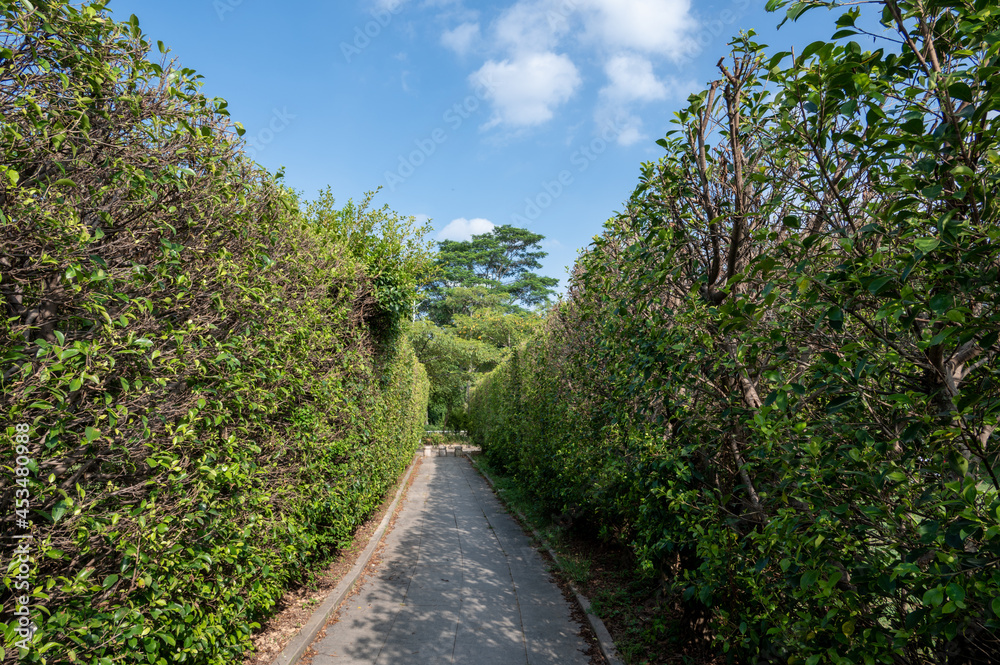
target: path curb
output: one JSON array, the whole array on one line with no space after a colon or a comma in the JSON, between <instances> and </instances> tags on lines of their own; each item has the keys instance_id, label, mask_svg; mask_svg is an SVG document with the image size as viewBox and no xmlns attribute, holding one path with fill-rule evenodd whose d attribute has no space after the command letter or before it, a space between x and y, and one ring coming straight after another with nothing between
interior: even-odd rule
<instances>
[{"instance_id":1,"label":"path curb","mask_svg":"<svg viewBox=\"0 0 1000 665\"><path fill-rule=\"evenodd\" d=\"M420 457L415 455L401 481L395 496L378 528L371 537L365 549L349 573L339 583L312 615L309 620L291 640L277 657L272 661L271 665L293 665L301 658L314 641L329 619L339 608L342 602L351 591L371 559L385 532Z\"/></svg>"},{"instance_id":2,"label":"path curb","mask_svg":"<svg viewBox=\"0 0 1000 665\"><path fill-rule=\"evenodd\" d=\"M581 594L568 578L564 578L581 606L592 629L598 641L598 645L608 664L609 665L624 665L623 661L617 656L617 650L609 632L601 619L591 612L591 607L589 599ZM515 513L523 525L527 527L535 538L549 554L561 570L566 571L561 560L548 544L546 540L538 533L527 519L516 508L504 502L507 509ZM463 453L473 466L487 481L495 493L499 497L496 486L492 478L476 466L474 461L468 453Z\"/></svg>"}]
</instances>

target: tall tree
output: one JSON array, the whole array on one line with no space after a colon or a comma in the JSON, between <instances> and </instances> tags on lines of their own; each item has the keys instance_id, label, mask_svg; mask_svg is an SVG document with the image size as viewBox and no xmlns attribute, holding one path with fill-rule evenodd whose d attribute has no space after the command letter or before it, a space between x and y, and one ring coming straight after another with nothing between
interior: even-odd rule
<instances>
[{"instance_id":1,"label":"tall tree","mask_svg":"<svg viewBox=\"0 0 1000 665\"><path fill-rule=\"evenodd\" d=\"M421 309L439 324L450 324L454 313L445 301L454 287L484 287L490 292L503 295L507 301L502 304L515 310L534 307L548 302L553 293L559 279L541 276L532 271L541 267L540 261L548 254L539 248L544 236L510 225L502 225L487 233L473 236L469 241L442 241L438 243L439 252L436 264L439 270L437 280L427 286Z\"/></svg>"},{"instance_id":2,"label":"tall tree","mask_svg":"<svg viewBox=\"0 0 1000 665\"><path fill-rule=\"evenodd\" d=\"M430 423L449 426L456 422L454 415L463 413L468 389L483 373L491 370L509 355L510 350L532 334L542 320L538 313L527 310L548 302L559 280L535 274L546 254L539 246L544 236L508 225L494 228L491 232L474 236L468 241L443 241L438 243L436 280L426 287L420 309L429 316L411 326L410 337L419 358L426 366L432 386L428 410Z\"/></svg>"}]
</instances>

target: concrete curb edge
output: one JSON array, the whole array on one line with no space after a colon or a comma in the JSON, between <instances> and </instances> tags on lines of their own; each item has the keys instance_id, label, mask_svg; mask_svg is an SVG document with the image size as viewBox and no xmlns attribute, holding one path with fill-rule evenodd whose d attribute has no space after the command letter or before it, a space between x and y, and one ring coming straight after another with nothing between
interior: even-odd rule
<instances>
[{"instance_id":1,"label":"concrete curb edge","mask_svg":"<svg viewBox=\"0 0 1000 665\"><path fill-rule=\"evenodd\" d=\"M276 658L272 661L271 665L292 665L298 661L312 644L331 616L337 611L344 600L353 589L357 581L368 564L385 533L389 523L420 457L419 453L414 457L403 477L395 496L378 528L371 537L366 547L351 570L337 585L312 615L309 620L290 641Z\"/></svg>"},{"instance_id":2,"label":"concrete curb edge","mask_svg":"<svg viewBox=\"0 0 1000 665\"><path fill-rule=\"evenodd\" d=\"M591 612L591 607L589 599L582 595L572 582L566 578L566 582L575 595L578 602L581 606L596 637L601 651L609 665L625 665L618 656L612 637L601 619ZM565 570L561 560L545 540L522 514L504 501L504 505L515 513L523 525L527 526L533 536L544 548L556 563L560 570ZM497 493L497 488L492 478L477 468L472 457L463 451L463 454L488 482L495 493Z\"/></svg>"}]
</instances>

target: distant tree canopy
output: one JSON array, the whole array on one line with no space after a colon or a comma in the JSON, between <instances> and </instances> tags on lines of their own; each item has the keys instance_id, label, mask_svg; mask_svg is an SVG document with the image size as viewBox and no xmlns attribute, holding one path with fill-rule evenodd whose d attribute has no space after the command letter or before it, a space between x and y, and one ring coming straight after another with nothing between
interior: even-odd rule
<instances>
[{"instance_id":1,"label":"distant tree canopy","mask_svg":"<svg viewBox=\"0 0 1000 665\"><path fill-rule=\"evenodd\" d=\"M457 286L469 289L480 287L493 299L492 306L517 311L546 303L555 292L553 288L558 284L558 279L540 276L533 271L542 267L540 261L548 254L539 248L544 236L510 225L502 225L487 233L473 236L469 241L442 241L438 243L439 252L437 260L438 278L427 286L420 310L439 324L449 324L456 312L470 313L467 307L453 310L453 305L469 305L460 299L474 297L474 291L464 291L461 295L453 293Z\"/></svg>"},{"instance_id":2,"label":"distant tree canopy","mask_svg":"<svg viewBox=\"0 0 1000 665\"><path fill-rule=\"evenodd\" d=\"M556 278L540 276L533 271L541 267L540 261L547 254L538 247L544 236L506 224L466 241L443 241L438 243L439 252L435 260L437 271L435 280L426 287L420 309L427 317L414 323L410 331L410 339L431 380L431 391L427 417L433 425L459 428L464 420L465 404L469 388L484 373L493 369L510 355L511 350L534 333L542 321L541 314L533 310L548 302L558 282Z\"/></svg>"}]
</instances>

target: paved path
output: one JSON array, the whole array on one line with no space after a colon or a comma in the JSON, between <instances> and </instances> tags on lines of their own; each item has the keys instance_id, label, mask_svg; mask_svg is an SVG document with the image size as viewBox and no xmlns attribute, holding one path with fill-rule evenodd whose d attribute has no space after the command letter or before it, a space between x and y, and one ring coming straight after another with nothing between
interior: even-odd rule
<instances>
[{"instance_id":1,"label":"paved path","mask_svg":"<svg viewBox=\"0 0 1000 665\"><path fill-rule=\"evenodd\" d=\"M581 626L571 619L569 605L547 571L546 564L517 523L507 513L465 457L424 457L393 530L385 537L386 547L377 573L369 575L358 594L348 598L335 620L326 628L326 636L315 641L313 665L419 665L443 663L478 665L556 664L563 665L588 665L587 644L578 634Z\"/></svg>"}]
</instances>

